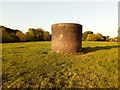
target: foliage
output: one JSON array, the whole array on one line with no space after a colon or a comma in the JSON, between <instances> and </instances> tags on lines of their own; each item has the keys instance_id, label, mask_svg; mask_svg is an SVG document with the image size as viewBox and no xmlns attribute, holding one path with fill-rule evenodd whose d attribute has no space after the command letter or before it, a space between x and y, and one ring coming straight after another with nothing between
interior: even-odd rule
<instances>
[{"instance_id":1,"label":"foliage","mask_svg":"<svg viewBox=\"0 0 120 90\"><path fill-rule=\"evenodd\" d=\"M91 31L85 31L82 35L82 40L85 41L87 37L88 34L93 34L93 32Z\"/></svg>"},{"instance_id":2,"label":"foliage","mask_svg":"<svg viewBox=\"0 0 120 90\"><path fill-rule=\"evenodd\" d=\"M87 41L103 41L104 39L104 37L99 33L95 34L88 34L86 40Z\"/></svg>"},{"instance_id":3,"label":"foliage","mask_svg":"<svg viewBox=\"0 0 120 90\"><path fill-rule=\"evenodd\" d=\"M103 34L97 33L96 35L97 41L103 41L104 39L102 35Z\"/></svg>"},{"instance_id":4,"label":"foliage","mask_svg":"<svg viewBox=\"0 0 120 90\"><path fill-rule=\"evenodd\" d=\"M68 88L118 88L118 47L120 47L117 42L89 42L86 41L82 42L82 51L81 53L73 54L67 54L57 53L51 52L51 42L27 42L17 43L6 43L2 44L2 52L3 50L2 57L2 85L3 89L11 88L22 88L20 89L29 88L27 89L34 88L63 88L61 89Z\"/></svg>"},{"instance_id":5,"label":"foliage","mask_svg":"<svg viewBox=\"0 0 120 90\"><path fill-rule=\"evenodd\" d=\"M103 36L103 35L99 33L95 34L91 31L84 31L86 32L82 33L82 41L109 41L110 39L110 37L108 36Z\"/></svg>"},{"instance_id":6,"label":"foliage","mask_svg":"<svg viewBox=\"0 0 120 90\"><path fill-rule=\"evenodd\" d=\"M19 37L20 41L25 41L23 42L28 41L28 35L21 32L22 31L17 31L16 34L17 37Z\"/></svg>"},{"instance_id":7,"label":"foliage","mask_svg":"<svg viewBox=\"0 0 120 90\"><path fill-rule=\"evenodd\" d=\"M5 42L16 42L20 41L19 37L16 36L16 32L19 30L13 30L9 28L7 28L3 26L2 27L1 25L0 30L2 33L2 40L3 44Z\"/></svg>"},{"instance_id":8,"label":"foliage","mask_svg":"<svg viewBox=\"0 0 120 90\"><path fill-rule=\"evenodd\" d=\"M50 41L51 39L50 33L46 31L45 31L41 28L36 29L30 28L27 34L29 36L29 40L32 41Z\"/></svg>"},{"instance_id":9,"label":"foliage","mask_svg":"<svg viewBox=\"0 0 120 90\"><path fill-rule=\"evenodd\" d=\"M2 26L0 26L0 41L4 42L2 43L7 42L5 43L10 42L16 42L20 41L18 42L22 41L26 42L24 41L45 41L43 40L47 41L50 41L51 40L51 36L50 33L45 31L41 28L33 29L35 28L29 28L28 32L25 34L23 33L19 30L15 30Z\"/></svg>"},{"instance_id":10,"label":"foliage","mask_svg":"<svg viewBox=\"0 0 120 90\"><path fill-rule=\"evenodd\" d=\"M43 41L50 41L51 39L50 33L48 32L44 32L43 35Z\"/></svg>"},{"instance_id":11,"label":"foliage","mask_svg":"<svg viewBox=\"0 0 120 90\"><path fill-rule=\"evenodd\" d=\"M88 34L87 39L86 37L86 41L97 41L96 35L94 34Z\"/></svg>"},{"instance_id":12,"label":"foliage","mask_svg":"<svg viewBox=\"0 0 120 90\"><path fill-rule=\"evenodd\" d=\"M110 36L104 36L104 41L109 41L110 40Z\"/></svg>"},{"instance_id":13,"label":"foliage","mask_svg":"<svg viewBox=\"0 0 120 90\"><path fill-rule=\"evenodd\" d=\"M37 41L45 41L43 40L44 36L43 33L46 32L46 31L41 28L37 28L36 31L36 37L38 38Z\"/></svg>"},{"instance_id":14,"label":"foliage","mask_svg":"<svg viewBox=\"0 0 120 90\"><path fill-rule=\"evenodd\" d=\"M28 33L27 33L29 41L35 41L36 39L36 33L35 29L31 28L29 28Z\"/></svg>"}]
</instances>

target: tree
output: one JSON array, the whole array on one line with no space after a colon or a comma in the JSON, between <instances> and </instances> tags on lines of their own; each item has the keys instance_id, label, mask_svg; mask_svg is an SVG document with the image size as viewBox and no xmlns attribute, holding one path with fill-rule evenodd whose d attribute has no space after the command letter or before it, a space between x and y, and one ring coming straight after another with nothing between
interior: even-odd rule
<instances>
[{"instance_id":1,"label":"tree","mask_svg":"<svg viewBox=\"0 0 120 90\"><path fill-rule=\"evenodd\" d=\"M88 34L86 40L87 41L97 41L96 34Z\"/></svg>"},{"instance_id":2,"label":"tree","mask_svg":"<svg viewBox=\"0 0 120 90\"><path fill-rule=\"evenodd\" d=\"M43 41L43 36L44 30L40 28L37 29L29 28L29 30L27 34L28 34L30 42L31 41Z\"/></svg>"},{"instance_id":3,"label":"tree","mask_svg":"<svg viewBox=\"0 0 120 90\"><path fill-rule=\"evenodd\" d=\"M22 31L17 31L16 34L16 36L18 36L20 40L21 41L25 41L23 42L28 41L28 35L21 32Z\"/></svg>"},{"instance_id":4,"label":"tree","mask_svg":"<svg viewBox=\"0 0 120 90\"><path fill-rule=\"evenodd\" d=\"M30 27L27 34L28 36L28 40L31 41L35 41L35 29L31 28Z\"/></svg>"},{"instance_id":5,"label":"tree","mask_svg":"<svg viewBox=\"0 0 120 90\"><path fill-rule=\"evenodd\" d=\"M82 40L85 41L87 37L88 34L93 34L93 32L91 31L85 31L82 35Z\"/></svg>"},{"instance_id":6,"label":"tree","mask_svg":"<svg viewBox=\"0 0 120 90\"><path fill-rule=\"evenodd\" d=\"M1 26L0 29L1 32L2 30L2 35L1 33L2 37L2 41L3 43L12 42L16 42L20 41L19 37L16 36L16 32L19 30L15 30L8 28L7 28L3 26Z\"/></svg>"},{"instance_id":7,"label":"tree","mask_svg":"<svg viewBox=\"0 0 120 90\"><path fill-rule=\"evenodd\" d=\"M40 41L43 41L43 34L45 31L41 28L37 28L36 31L36 39Z\"/></svg>"},{"instance_id":8,"label":"tree","mask_svg":"<svg viewBox=\"0 0 120 90\"><path fill-rule=\"evenodd\" d=\"M89 41L103 41L104 40L104 36L103 38L102 34L98 33L96 34L88 34L86 40Z\"/></svg>"},{"instance_id":9,"label":"tree","mask_svg":"<svg viewBox=\"0 0 120 90\"><path fill-rule=\"evenodd\" d=\"M110 40L110 36L104 36L105 38L104 42L105 41L109 41Z\"/></svg>"},{"instance_id":10,"label":"tree","mask_svg":"<svg viewBox=\"0 0 120 90\"><path fill-rule=\"evenodd\" d=\"M103 41L104 39L105 38L101 35L103 34L97 33L96 36L97 41Z\"/></svg>"},{"instance_id":11,"label":"tree","mask_svg":"<svg viewBox=\"0 0 120 90\"><path fill-rule=\"evenodd\" d=\"M26 41L41 41L45 40L46 41L50 41L51 40L51 36L50 33L41 28L33 29L35 28L29 28L28 32L26 34L22 33L22 31L10 29L11 28L7 28L3 26L0 26L0 42L11 42Z\"/></svg>"},{"instance_id":12,"label":"tree","mask_svg":"<svg viewBox=\"0 0 120 90\"><path fill-rule=\"evenodd\" d=\"M51 40L51 36L49 32L47 31L43 33L43 40L46 41L50 41Z\"/></svg>"}]
</instances>

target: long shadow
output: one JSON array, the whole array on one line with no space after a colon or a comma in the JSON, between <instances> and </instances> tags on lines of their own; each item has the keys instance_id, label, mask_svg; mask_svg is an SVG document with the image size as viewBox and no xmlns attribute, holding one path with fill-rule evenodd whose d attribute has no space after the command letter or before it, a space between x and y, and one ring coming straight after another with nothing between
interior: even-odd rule
<instances>
[{"instance_id":1,"label":"long shadow","mask_svg":"<svg viewBox=\"0 0 120 90\"><path fill-rule=\"evenodd\" d=\"M100 50L106 50L114 48L120 48L120 46L118 45L114 46L106 46L94 47L88 47L82 48L82 53L84 54L95 51Z\"/></svg>"}]
</instances>

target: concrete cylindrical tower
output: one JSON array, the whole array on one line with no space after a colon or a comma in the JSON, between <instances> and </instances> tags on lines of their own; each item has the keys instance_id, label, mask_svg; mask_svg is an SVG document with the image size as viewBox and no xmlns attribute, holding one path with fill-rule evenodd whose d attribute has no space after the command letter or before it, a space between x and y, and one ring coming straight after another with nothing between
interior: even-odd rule
<instances>
[{"instance_id":1,"label":"concrete cylindrical tower","mask_svg":"<svg viewBox=\"0 0 120 90\"><path fill-rule=\"evenodd\" d=\"M56 23L58 24L53 24L51 28L52 30L52 51L55 52L65 52L72 53L79 52L81 51L82 43L82 25L75 23Z\"/></svg>"}]
</instances>

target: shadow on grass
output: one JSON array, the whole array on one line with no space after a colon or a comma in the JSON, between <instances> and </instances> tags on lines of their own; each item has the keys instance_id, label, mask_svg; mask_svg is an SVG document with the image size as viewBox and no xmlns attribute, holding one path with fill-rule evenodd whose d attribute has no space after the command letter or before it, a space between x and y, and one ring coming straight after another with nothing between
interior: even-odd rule
<instances>
[{"instance_id":1,"label":"shadow on grass","mask_svg":"<svg viewBox=\"0 0 120 90\"><path fill-rule=\"evenodd\" d=\"M83 54L84 54L95 51L100 50L106 50L114 48L120 48L120 46L118 45L116 46L107 46L95 47L88 47L82 48L82 50Z\"/></svg>"}]
</instances>

